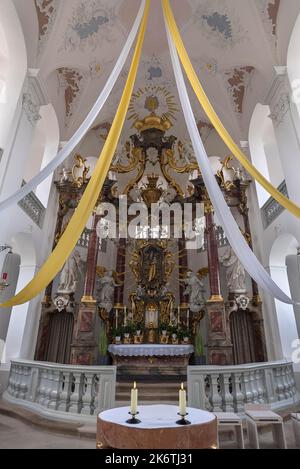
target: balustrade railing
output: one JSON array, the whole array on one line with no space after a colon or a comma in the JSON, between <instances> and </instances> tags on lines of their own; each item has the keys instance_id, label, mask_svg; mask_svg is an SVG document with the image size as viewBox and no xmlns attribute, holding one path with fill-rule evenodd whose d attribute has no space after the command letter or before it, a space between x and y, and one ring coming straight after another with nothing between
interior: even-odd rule
<instances>
[{"instance_id":1,"label":"balustrade railing","mask_svg":"<svg viewBox=\"0 0 300 469\"><path fill-rule=\"evenodd\" d=\"M44 206L36 195L32 192L31 192L22 199L18 204L20 208L24 211L39 228L42 228L43 226L46 210Z\"/></svg>"},{"instance_id":2,"label":"balustrade railing","mask_svg":"<svg viewBox=\"0 0 300 469\"><path fill-rule=\"evenodd\" d=\"M11 361L11 369L7 388L3 396L7 401L15 403L56 419L79 420L88 421L100 411L113 408L115 404L116 367L112 366L96 367L72 366L22 360Z\"/></svg>"},{"instance_id":3,"label":"balustrade railing","mask_svg":"<svg viewBox=\"0 0 300 469\"><path fill-rule=\"evenodd\" d=\"M253 364L249 365L227 366L220 367L216 366L196 366L188 367L188 392L189 406L216 412L234 412L243 413L245 404L250 403L266 403L270 404L272 408L278 410L288 408L295 409L300 402L300 395L296 388L292 362L283 361Z\"/></svg>"},{"instance_id":4,"label":"balustrade railing","mask_svg":"<svg viewBox=\"0 0 300 469\"><path fill-rule=\"evenodd\" d=\"M263 207L261 208L261 212L263 223L265 229L269 227L274 220L285 210L283 206L278 203L273 197L270 197ZM278 189L284 196L288 197L288 192L285 180L279 185Z\"/></svg>"}]
</instances>

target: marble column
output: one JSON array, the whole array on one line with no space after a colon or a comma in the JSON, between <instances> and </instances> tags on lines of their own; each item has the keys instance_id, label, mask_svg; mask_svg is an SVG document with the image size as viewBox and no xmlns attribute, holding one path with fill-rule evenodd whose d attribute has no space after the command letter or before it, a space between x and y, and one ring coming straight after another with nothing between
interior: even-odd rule
<instances>
[{"instance_id":1,"label":"marble column","mask_svg":"<svg viewBox=\"0 0 300 469\"><path fill-rule=\"evenodd\" d=\"M119 241L118 250L117 252L116 271L118 274L122 274L125 270L126 252L126 239L122 237ZM124 300L124 284L122 281L121 285L115 288L114 301L115 306L119 307L123 306Z\"/></svg>"},{"instance_id":2,"label":"marble column","mask_svg":"<svg viewBox=\"0 0 300 469\"><path fill-rule=\"evenodd\" d=\"M209 276L210 288L211 296L209 301L219 302L223 302L223 298L221 294L220 285L220 270L218 252L218 247L214 219L214 213L213 208L211 203L208 199L205 203L206 234L207 238L207 251L209 271Z\"/></svg>"},{"instance_id":3,"label":"marble column","mask_svg":"<svg viewBox=\"0 0 300 469\"><path fill-rule=\"evenodd\" d=\"M211 296L206 305L208 325L208 364L215 365L221 366L226 365L231 365L233 361L229 322L226 316L225 304L221 294L220 283L220 271L218 251L218 247L215 228L213 207L207 195L204 201L204 207L206 222L207 250L208 258L209 277Z\"/></svg>"},{"instance_id":4,"label":"marble column","mask_svg":"<svg viewBox=\"0 0 300 469\"><path fill-rule=\"evenodd\" d=\"M93 216L93 222L92 229L90 233L88 248L87 259L87 267L85 280L84 291L83 297L81 301L86 303L88 302L95 303L96 301L94 298L94 292L96 276L96 272L98 256L99 246L99 239L97 235L97 225L101 217L95 214Z\"/></svg>"},{"instance_id":5,"label":"marble column","mask_svg":"<svg viewBox=\"0 0 300 469\"><path fill-rule=\"evenodd\" d=\"M185 275L188 269L188 257L186 247L186 242L184 234L183 235L178 241L179 259L179 274L181 275ZM187 298L184 294L185 289L185 285L180 282L179 285L179 297L180 305L183 307L188 307L187 302Z\"/></svg>"},{"instance_id":6,"label":"marble column","mask_svg":"<svg viewBox=\"0 0 300 469\"><path fill-rule=\"evenodd\" d=\"M99 330L99 318L97 312L97 305L94 296L94 292L99 244L99 240L96 229L100 219L99 215L93 214L93 224L88 247L86 276L84 290L84 295L79 306L78 314L74 326L73 339L71 347L71 364L76 365L90 366L97 364L98 348L98 339L97 335Z\"/></svg>"}]
</instances>

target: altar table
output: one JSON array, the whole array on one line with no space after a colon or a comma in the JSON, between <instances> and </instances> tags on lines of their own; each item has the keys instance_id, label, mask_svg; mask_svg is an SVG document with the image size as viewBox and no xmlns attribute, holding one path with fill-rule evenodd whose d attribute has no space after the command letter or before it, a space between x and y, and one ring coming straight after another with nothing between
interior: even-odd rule
<instances>
[{"instance_id":1,"label":"altar table","mask_svg":"<svg viewBox=\"0 0 300 469\"><path fill-rule=\"evenodd\" d=\"M188 415L187 418L191 423L191 425L183 426L177 425L176 422L179 418L178 414L178 406L166 405L153 405L149 406L138 406L139 413L137 417L142 421L137 425L131 425L125 422L129 417L129 407L117 408L99 413L97 420L97 449L111 448L116 449L176 449L180 450L191 449L208 449L217 447L217 420L214 414L194 408L187 408Z\"/></svg>"},{"instance_id":2,"label":"altar table","mask_svg":"<svg viewBox=\"0 0 300 469\"><path fill-rule=\"evenodd\" d=\"M137 356L151 357L158 356L190 356L194 351L194 347L191 345L172 345L150 344L146 344L136 345L131 344L127 345L109 345L108 349L111 354L117 356L124 356L128 357Z\"/></svg>"}]
</instances>

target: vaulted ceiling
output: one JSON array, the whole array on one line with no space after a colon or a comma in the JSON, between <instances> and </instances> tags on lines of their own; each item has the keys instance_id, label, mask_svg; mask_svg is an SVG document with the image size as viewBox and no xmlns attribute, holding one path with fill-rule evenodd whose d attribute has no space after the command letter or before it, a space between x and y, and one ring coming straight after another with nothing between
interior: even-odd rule
<instances>
[{"instance_id":1,"label":"vaulted ceiling","mask_svg":"<svg viewBox=\"0 0 300 469\"><path fill-rule=\"evenodd\" d=\"M274 75L273 65L286 65L287 48L292 29L300 10L300 0L171 0L171 4L193 63L207 93L225 124L237 139L247 139L248 126L255 104L263 99ZM40 78L44 83L59 120L62 140L67 139L82 121L103 87L118 57L138 11L140 0L14 0L23 28L28 50L29 67L40 69ZM149 23L135 90L139 91L133 103L131 115L136 113L143 117L147 112L144 106L147 90L153 88L153 93L158 95L161 113L169 111L176 127L184 126L180 117L180 109L167 44L160 0L152 0ZM97 123L99 131L105 132L114 115L124 84L129 64L128 63ZM194 108L202 135L208 135L212 129L191 92ZM133 122L128 120L126 125L129 130Z\"/></svg>"}]
</instances>

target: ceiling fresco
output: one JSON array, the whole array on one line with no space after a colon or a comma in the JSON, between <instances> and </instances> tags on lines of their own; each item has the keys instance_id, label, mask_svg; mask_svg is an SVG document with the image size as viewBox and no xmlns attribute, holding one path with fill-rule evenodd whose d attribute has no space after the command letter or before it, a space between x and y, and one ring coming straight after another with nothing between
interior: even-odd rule
<instances>
[{"instance_id":1,"label":"ceiling fresco","mask_svg":"<svg viewBox=\"0 0 300 469\"><path fill-rule=\"evenodd\" d=\"M300 1L293 0L171 0L175 16L193 64L206 92L224 123L237 141L247 139L249 121L256 102L262 102L274 73L273 65L284 65L280 59L286 55L286 46L293 26L291 16L295 21L300 9ZM29 16L35 15L38 34L35 45L31 36L28 44L32 44L32 51L38 50L36 58L28 66L40 69L40 78L46 85L52 103L57 113L61 129L61 139L66 140L72 135L93 105L112 70L131 28L140 4L140 0L26 0L27 8L22 0L12 0L17 4L25 35L32 35L28 28ZM181 111L168 49L160 0L151 1L151 12L135 89L135 96L139 96L127 117L146 114L145 99L148 95L158 99L159 105L156 112L163 114L171 112L170 116L176 129L180 127L186 133L185 125L180 117ZM129 68L128 61L95 127L111 123L122 92ZM199 129L204 139L208 139L213 130L191 91L191 97ZM133 118L125 123L125 132L130 132ZM102 129L105 134L107 126Z\"/></svg>"}]
</instances>

